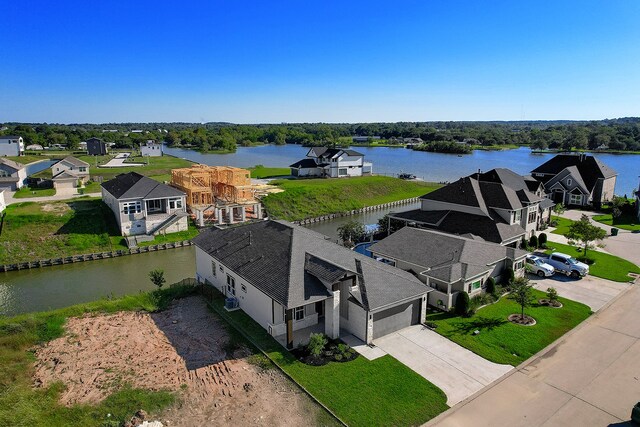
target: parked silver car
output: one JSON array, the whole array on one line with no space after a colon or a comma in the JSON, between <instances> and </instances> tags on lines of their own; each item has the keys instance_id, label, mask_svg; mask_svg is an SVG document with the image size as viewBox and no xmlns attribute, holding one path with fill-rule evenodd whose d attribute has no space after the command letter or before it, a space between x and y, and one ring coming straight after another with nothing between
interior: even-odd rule
<instances>
[{"instance_id":1,"label":"parked silver car","mask_svg":"<svg viewBox=\"0 0 640 427\"><path fill-rule=\"evenodd\" d=\"M553 266L545 262L545 259L539 257L534 255L528 255L526 258L526 269L533 274L535 274L541 277L547 277L551 276L556 272Z\"/></svg>"},{"instance_id":2,"label":"parked silver car","mask_svg":"<svg viewBox=\"0 0 640 427\"><path fill-rule=\"evenodd\" d=\"M583 277L589 273L589 267L588 265L577 260L569 255L557 252L551 254L546 262L553 266L557 272L561 272L574 278Z\"/></svg>"}]
</instances>

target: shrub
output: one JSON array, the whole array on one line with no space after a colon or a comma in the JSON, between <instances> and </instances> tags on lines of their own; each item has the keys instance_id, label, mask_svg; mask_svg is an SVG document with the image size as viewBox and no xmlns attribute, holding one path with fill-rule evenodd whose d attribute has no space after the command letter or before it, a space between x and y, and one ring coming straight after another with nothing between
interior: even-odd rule
<instances>
[{"instance_id":1,"label":"shrub","mask_svg":"<svg viewBox=\"0 0 640 427\"><path fill-rule=\"evenodd\" d=\"M515 277L514 271L512 267L508 267L505 269L505 273L504 276L506 279L506 284L510 285L514 281Z\"/></svg>"},{"instance_id":2,"label":"shrub","mask_svg":"<svg viewBox=\"0 0 640 427\"><path fill-rule=\"evenodd\" d=\"M552 303L556 302L558 297L558 293L556 289L552 287L549 287L547 290L546 295L547 293L547 299Z\"/></svg>"},{"instance_id":3,"label":"shrub","mask_svg":"<svg viewBox=\"0 0 640 427\"><path fill-rule=\"evenodd\" d=\"M458 295L456 300L455 307L455 311L457 315L464 316L468 316L469 310L469 296L467 292L461 291Z\"/></svg>"},{"instance_id":4,"label":"shrub","mask_svg":"<svg viewBox=\"0 0 640 427\"><path fill-rule=\"evenodd\" d=\"M321 355L325 347L328 342L327 338L321 333L313 334L313 332L310 336L310 340L307 348L310 354L317 357Z\"/></svg>"},{"instance_id":5,"label":"shrub","mask_svg":"<svg viewBox=\"0 0 640 427\"><path fill-rule=\"evenodd\" d=\"M495 280L493 277L489 277L486 282L486 292L489 294L495 295L496 291L496 285Z\"/></svg>"},{"instance_id":6,"label":"shrub","mask_svg":"<svg viewBox=\"0 0 640 427\"><path fill-rule=\"evenodd\" d=\"M538 237L538 243L540 247L545 248L546 246L547 241L547 237L546 233L540 233L540 234Z\"/></svg>"},{"instance_id":7,"label":"shrub","mask_svg":"<svg viewBox=\"0 0 640 427\"><path fill-rule=\"evenodd\" d=\"M533 234L529 240L529 246L535 249L536 248L538 248L539 241L537 236Z\"/></svg>"},{"instance_id":8,"label":"shrub","mask_svg":"<svg viewBox=\"0 0 640 427\"><path fill-rule=\"evenodd\" d=\"M527 250L528 248L527 242L524 236L523 236L520 243L520 249Z\"/></svg>"}]
</instances>

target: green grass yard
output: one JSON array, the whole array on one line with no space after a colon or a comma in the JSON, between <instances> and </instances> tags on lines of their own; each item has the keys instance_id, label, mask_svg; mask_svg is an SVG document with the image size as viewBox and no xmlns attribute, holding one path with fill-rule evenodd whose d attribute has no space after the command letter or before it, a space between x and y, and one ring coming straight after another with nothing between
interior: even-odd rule
<instances>
[{"instance_id":1,"label":"green grass yard","mask_svg":"<svg viewBox=\"0 0 640 427\"><path fill-rule=\"evenodd\" d=\"M561 217L553 216L552 220L557 222L557 226L555 230L551 232L554 234L563 235L564 235L569 232L569 228L570 226L574 221L571 220L566 218Z\"/></svg>"},{"instance_id":2,"label":"green grass yard","mask_svg":"<svg viewBox=\"0 0 640 427\"><path fill-rule=\"evenodd\" d=\"M611 214L607 214L599 215L592 217L593 220L614 227L626 230L633 231L640 231L640 222L636 216L630 213L624 213L619 217L614 219Z\"/></svg>"},{"instance_id":3,"label":"green grass yard","mask_svg":"<svg viewBox=\"0 0 640 427\"><path fill-rule=\"evenodd\" d=\"M587 257L596 261L590 267L590 274L597 277L619 282L628 282L633 279L627 275L630 272L640 274L640 268L632 263L616 256L590 249L587 253ZM574 257L579 258L584 256L583 252L572 246L549 241L546 245L550 247L546 251L547 255L554 251L565 253Z\"/></svg>"},{"instance_id":4,"label":"green grass yard","mask_svg":"<svg viewBox=\"0 0 640 427\"><path fill-rule=\"evenodd\" d=\"M520 312L520 306L504 296L496 303L478 310L476 314L469 318L458 317L446 312L429 313L426 320L437 324L436 332L492 362L516 366L544 348L586 319L591 313L590 308L583 304L559 297L564 306L558 309L536 304L525 310L526 314L536 319L537 324L533 326L524 326L513 324L506 319L509 315ZM545 293L533 289L534 300L545 298ZM481 332L477 335L472 334L476 330Z\"/></svg>"},{"instance_id":5,"label":"green grass yard","mask_svg":"<svg viewBox=\"0 0 640 427\"><path fill-rule=\"evenodd\" d=\"M138 409L143 408L152 415L175 402L175 396L170 392L133 389L126 385L98 405L75 405L67 407L57 403L64 386L59 382L47 388L39 389L33 387L33 363L35 359L31 350L34 346L63 336L66 318L92 313L112 313L118 311L133 311L144 310L150 312L165 309L173 298L189 294L194 290L190 287L167 287L155 295L151 293L141 293L116 299L106 299L53 311L27 314L8 318L0 316L0 400L0 426L20 425L60 427L74 425L97 426L111 426L120 425Z\"/></svg>"},{"instance_id":6,"label":"green grass yard","mask_svg":"<svg viewBox=\"0 0 640 427\"><path fill-rule=\"evenodd\" d=\"M272 182L286 191L269 195L262 200L270 216L279 219L296 220L328 214L348 211L374 205L420 196L438 188L442 185L417 181L408 181L382 176L362 177L331 179L308 179L280 180Z\"/></svg>"},{"instance_id":7,"label":"green grass yard","mask_svg":"<svg viewBox=\"0 0 640 427\"><path fill-rule=\"evenodd\" d=\"M260 326L241 310L229 312L223 309L223 299L219 295L211 304L212 309L235 327L242 331L267 354L269 358L347 424L351 426L399 426L423 424L448 409L446 402L446 395L438 388L389 355L370 361L361 356L350 362L343 363L331 362L323 367L310 366L298 361L278 343Z\"/></svg>"},{"instance_id":8,"label":"green grass yard","mask_svg":"<svg viewBox=\"0 0 640 427\"><path fill-rule=\"evenodd\" d=\"M44 160L48 160L48 158L43 156L38 155L26 154L27 155L19 156L6 156L5 158L9 159L22 164L25 165L39 161Z\"/></svg>"},{"instance_id":9,"label":"green grass yard","mask_svg":"<svg viewBox=\"0 0 640 427\"><path fill-rule=\"evenodd\" d=\"M41 197L52 196L56 194L56 190L53 188L24 187L14 193L13 197L18 199L23 198Z\"/></svg>"},{"instance_id":10,"label":"green grass yard","mask_svg":"<svg viewBox=\"0 0 640 427\"><path fill-rule=\"evenodd\" d=\"M290 176L291 172L290 168L270 167L265 167L261 165L257 165L253 167L248 169L251 173L251 177L254 178L260 179L286 176Z\"/></svg>"},{"instance_id":11,"label":"green grass yard","mask_svg":"<svg viewBox=\"0 0 640 427\"><path fill-rule=\"evenodd\" d=\"M166 180L165 177L170 176L171 169L190 167L195 163L184 159L166 155L159 157L148 157L148 165L142 166L123 167L113 168L105 168L95 167L96 159L92 156L79 156L80 159L90 163L90 176L101 176L105 181L111 179L117 175L122 173L126 173L134 171L148 177L154 178L161 175L162 179L157 179L160 181ZM98 156L98 165L106 163L113 156ZM140 157L136 160L143 163Z\"/></svg>"}]
</instances>

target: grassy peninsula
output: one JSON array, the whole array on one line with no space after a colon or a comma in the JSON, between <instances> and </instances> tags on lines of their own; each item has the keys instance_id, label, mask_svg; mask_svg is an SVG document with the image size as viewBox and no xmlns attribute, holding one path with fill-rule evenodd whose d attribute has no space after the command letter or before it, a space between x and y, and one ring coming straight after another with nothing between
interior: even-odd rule
<instances>
[{"instance_id":1,"label":"grassy peninsula","mask_svg":"<svg viewBox=\"0 0 640 427\"><path fill-rule=\"evenodd\" d=\"M408 181L382 176L370 176L339 179L316 179L280 180L271 182L281 187L284 192L269 195L262 200L270 217L293 221L328 214L348 211L374 205L420 196L439 188L442 185L418 181Z\"/></svg>"}]
</instances>

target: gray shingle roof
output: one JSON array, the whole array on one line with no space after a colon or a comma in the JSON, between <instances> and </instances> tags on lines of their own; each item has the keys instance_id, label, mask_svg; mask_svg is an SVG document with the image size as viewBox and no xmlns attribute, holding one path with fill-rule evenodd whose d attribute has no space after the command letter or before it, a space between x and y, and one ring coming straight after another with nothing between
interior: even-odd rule
<instances>
[{"instance_id":1,"label":"gray shingle roof","mask_svg":"<svg viewBox=\"0 0 640 427\"><path fill-rule=\"evenodd\" d=\"M72 156L68 156L64 158L59 162L64 162L70 164L74 166L83 167L89 167L89 163L88 163L77 158Z\"/></svg>"},{"instance_id":2,"label":"gray shingle roof","mask_svg":"<svg viewBox=\"0 0 640 427\"><path fill-rule=\"evenodd\" d=\"M435 231L411 227L405 227L373 245L369 249L374 253L405 261L420 267L428 276L451 283L462 279L476 276L493 269L492 265L506 258L515 259L525 256L527 252L493 243L485 242Z\"/></svg>"},{"instance_id":3,"label":"gray shingle roof","mask_svg":"<svg viewBox=\"0 0 640 427\"><path fill-rule=\"evenodd\" d=\"M20 138L20 136L14 135L0 135L0 139L9 139L16 140Z\"/></svg>"},{"instance_id":4,"label":"gray shingle roof","mask_svg":"<svg viewBox=\"0 0 640 427\"><path fill-rule=\"evenodd\" d=\"M207 229L192 240L196 245L273 299L289 309L326 298L330 294L321 281L329 282L337 278L358 276L357 260L361 263L361 275L366 287L366 299L362 299L363 286L359 287L351 293L368 310L376 310L400 301L423 295L430 290L411 274L379 262L331 242L318 233L283 221L262 221L254 223L225 229Z\"/></svg>"},{"instance_id":5,"label":"gray shingle roof","mask_svg":"<svg viewBox=\"0 0 640 427\"><path fill-rule=\"evenodd\" d=\"M177 189L143 176L136 172L131 172L124 174L120 174L111 180L100 185L117 199L127 199L138 198L149 199L171 197L177 197L184 196L185 193Z\"/></svg>"},{"instance_id":6,"label":"gray shingle roof","mask_svg":"<svg viewBox=\"0 0 640 427\"><path fill-rule=\"evenodd\" d=\"M421 199L431 200L467 206L476 207L488 214L486 205L483 199L479 183L475 178L465 177L425 195L421 196Z\"/></svg>"},{"instance_id":7,"label":"gray shingle roof","mask_svg":"<svg viewBox=\"0 0 640 427\"><path fill-rule=\"evenodd\" d=\"M314 160L309 158L306 158L294 163L289 166L291 168L315 168L319 166Z\"/></svg>"},{"instance_id":8,"label":"gray shingle roof","mask_svg":"<svg viewBox=\"0 0 640 427\"><path fill-rule=\"evenodd\" d=\"M17 171L25 167L24 166L23 164L22 164L9 159L0 157L0 163L1 163Z\"/></svg>"},{"instance_id":9,"label":"gray shingle roof","mask_svg":"<svg viewBox=\"0 0 640 427\"><path fill-rule=\"evenodd\" d=\"M599 178L609 178L617 175L617 172L600 161L596 157L582 154L575 155L571 154L558 154L532 171L534 178L536 173L540 173L552 175L556 175L566 168L573 166L577 167L589 193L592 191L595 184ZM541 180L544 182L548 181L548 177Z\"/></svg>"}]
</instances>

